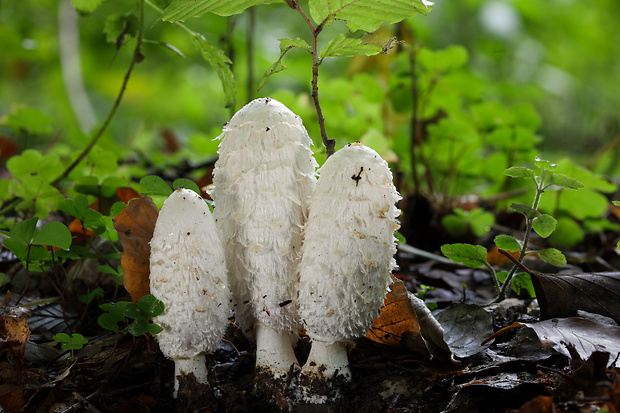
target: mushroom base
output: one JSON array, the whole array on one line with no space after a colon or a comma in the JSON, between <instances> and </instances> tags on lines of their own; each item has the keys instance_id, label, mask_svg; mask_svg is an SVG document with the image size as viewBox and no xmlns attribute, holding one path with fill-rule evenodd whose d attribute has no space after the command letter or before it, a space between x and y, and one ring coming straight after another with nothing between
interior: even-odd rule
<instances>
[{"instance_id":1,"label":"mushroom base","mask_svg":"<svg viewBox=\"0 0 620 413\"><path fill-rule=\"evenodd\" d=\"M208 384L208 371L206 365L206 356L203 354L190 359L175 359L175 384L173 396L176 398L179 390L180 376L187 376L192 373L197 383L204 384Z\"/></svg>"},{"instance_id":2,"label":"mushroom base","mask_svg":"<svg viewBox=\"0 0 620 413\"><path fill-rule=\"evenodd\" d=\"M277 331L261 324L255 325L256 343L256 368L262 372L270 372L275 379L286 378L291 370L299 369L299 364L294 353L290 334L286 332Z\"/></svg>"},{"instance_id":3,"label":"mushroom base","mask_svg":"<svg viewBox=\"0 0 620 413\"><path fill-rule=\"evenodd\" d=\"M342 376L345 380L350 381L352 376L349 366L346 345L343 341L330 344L315 340L313 340L308 359L302 369L302 374L310 376L314 375L322 377L329 380L335 376Z\"/></svg>"}]
</instances>

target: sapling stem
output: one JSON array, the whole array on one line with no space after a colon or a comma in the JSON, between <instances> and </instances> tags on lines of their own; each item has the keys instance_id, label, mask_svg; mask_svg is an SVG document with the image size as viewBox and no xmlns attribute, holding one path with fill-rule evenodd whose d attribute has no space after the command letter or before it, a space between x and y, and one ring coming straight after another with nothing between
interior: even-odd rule
<instances>
[{"instance_id":1,"label":"sapling stem","mask_svg":"<svg viewBox=\"0 0 620 413\"><path fill-rule=\"evenodd\" d=\"M519 254L517 261L521 264L527 253L527 247L529 243L529 238L531 233L534 220L534 217L526 216L526 225L523 242ZM539 179L534 179L536 186L536 194L532 206L532 210L537 210L542 196L548 186L545 186L546 175L547 171L543 169ZM519 266L514 264L506 278L500 290L497 299L493 302L500 302L504 300ZM496 280L497 276L493 278Z\"/></svg>"},{"instance_id":2,"label":"sapling stem","mask_svg":"<svg viewBox=\"0 0 620 413\"><path fill-rule=\"evenodd\" d=\"M318 55L318 36L324 27L324 22L315 27L299 4L299 2L295 0L286 0L287 4L292 8L298 11L312 32L312 50L311 52L313 64L312 69L312 95L313 101L317 115L322 141L326 149L326 154L328 158L335 152L335 140L328 137L325 126L325 121L320 104L318 93L318 70L322 60Z\"/></svg>"}]
</instances>

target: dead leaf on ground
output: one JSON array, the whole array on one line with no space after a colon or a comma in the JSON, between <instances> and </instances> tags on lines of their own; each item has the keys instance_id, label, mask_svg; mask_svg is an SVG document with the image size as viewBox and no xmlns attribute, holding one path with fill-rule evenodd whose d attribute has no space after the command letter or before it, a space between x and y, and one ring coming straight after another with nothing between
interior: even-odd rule
<instances>
[{"instance_id":1,"label":"dead leaf on ground","mask_svg":"<svg viewBox=\"0 0 620 413\"><path fill-rule=\"evenodd\" d=\"M486 341L509 329L526 326L533 329L542 344L572 359L577 355L583 360L587 359L596 351L609 353L612 361L616 361L616 367L620 367L620 361L617 357L620 352L620 327L603 324L580 318L556 318L535 323L523 323L517 322L505 328L490 336Z\"/></svg>"},{"instance_id":2,"label":"dead leaf on ground","mask_svg":"<svg viewBox=\"0 0 620 413\"><path fill-rule=\"evenodd\" d=\"M133 303L137 303L142 296L150 293L149 282L150 241L153 235L155 225L159 212L151 198L146 196L141 198L131 200L128 204L114 219L114 226L118 233L124 251L121 260L123 271L125 288L131 295Z\"/></svg>"},{"instance_id":3,"label":"dead leaf on ground","mask_svg":"<svg viewBox=\"0 0 620 413\"><path fill-rule=\"evenodd\" d=\"M620 324L620 273L616 272L602 273L560 274L544 274L531 272L533 285L535 289L541 312L541 319L568 317L577 315L578 310L599 314L612 318L616 323Z\"/></svg>"},{"instance_id":4,"label":"dead leaf on ground","mask_svg":"<svg viewBox=\"0 0 620 413\"><path fill-rule=\"evenodd\" d=\"M6 348L20 359L23 359L26 345L30 337L30 330L28 326L27 319L30 315L30 311L22 307L9 305L11 295L8 291L4 303L0 303L0 338L2 341L0 348Z\"/></svg>"},{"instance_id":5,"label":"dead leaf on ground","mask_svg":"<svg viewBox=\"0 0 620 413\"><path fill-rule=\"evenodd\" d=\"M493 319L492 315L481 307L474 304L454 303L439 313L437 318L444 330L444 339L454 354L459 357L468 357L483 351L487 346L480 343L486 338L490 336L493 332Z\"/></svg>"},{"instance_id":6,"label":"dead leaf on ground","mask_svg":"<svg viewBox=\"0 0 620 413\"><path fill-rule=\"evenodd\" d=\"M387 294L379 316L374 319L372 324L372 328L367 332L366 337L371 340L379 343L394 347L401 347L422 355L427 355L426 348L420 332L420 327L415 313L413 309L403 282L397 279L391 286L391 291Z\"/></svg>"}]
</instances>

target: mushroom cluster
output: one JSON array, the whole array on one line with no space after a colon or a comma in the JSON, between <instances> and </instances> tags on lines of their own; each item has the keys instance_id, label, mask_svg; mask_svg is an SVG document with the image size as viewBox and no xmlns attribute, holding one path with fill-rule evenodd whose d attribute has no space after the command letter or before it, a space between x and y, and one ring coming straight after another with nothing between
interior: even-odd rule
<instances>
[{"instance_id":1,"label":"mushroom cluster","mask_svg":"<svg viewBox=\"0 0 620 413\"><path fill-rule=\"evenodd\" d=\"M293 346L300 330L304 328L313 342L308 359L300 371L301 397L306 403L325 403L326 399L312 396L315 383L330 384L334 379L351 380L346 344L364 335L378 314L392 280L395 248L394 232L398 227L396 204L400 197L394 186L388 165L376 152L360 143L349 144L329 158L317 173L309 137L300 118L275 99L261 98L248 103L225 125L214 170L214 189L210 192L215 204L213 219L204 201L192 191L178 190L164 202L151 243L151 292L165 304L166 310L156 321L165 329L158 337L163 353L176 361L178 375L193 373L199 382L206 382L205 354L215 351L226 327L230 301L238 325L245 334L256 342L256 373L267 374L276 379L296 383L288 374L299 369Z\"/></svg>"}]
</instances>

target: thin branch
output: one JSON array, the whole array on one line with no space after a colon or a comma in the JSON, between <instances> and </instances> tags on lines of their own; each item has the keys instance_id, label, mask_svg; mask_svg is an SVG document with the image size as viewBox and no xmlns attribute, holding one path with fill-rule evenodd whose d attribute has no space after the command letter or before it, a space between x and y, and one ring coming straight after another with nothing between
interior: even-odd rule
<instances>
[{"instance_id":1,"label":"thin branch","mask_svg":"<svg viewBox=\"0 0 620 413\"><path fill-rule=\"evenodd\" d=\"M87 146L74 161L61 175L51 182L53 186L63 179L67 177L88 154L96 144L100 138L107 129L118 108L123 97L130 77L136 63L140 63L144 58L141 52L142 40L144 21L144 0L138 0L139 12L139 26L136 38L136 46L134 50L133 56L128 69L124 76L122 84L114 103L107 117L102 125L97 131Z\"/></svg>"},{"instance_id":2,"label":"thin branch","mask_svg":"<svg viewBox=\"0 0 620 413\"><path fill-rule=\"evenodd\" d=\"M325 121L320 104L318 93L318 69L322 61L318 55L318 36L323 29L325 24L325 21L315 27L299 4L299 1L293 0L286 0L287 4L292 8L298 11L310 29L313 37L312 54L313 65L312 68L312 95L313 101L317 115L322 141L326 149L326 153L327 157L331 156L335 151L335 140L328 137L325 127Z\"/></svg>"}]
</instances>

